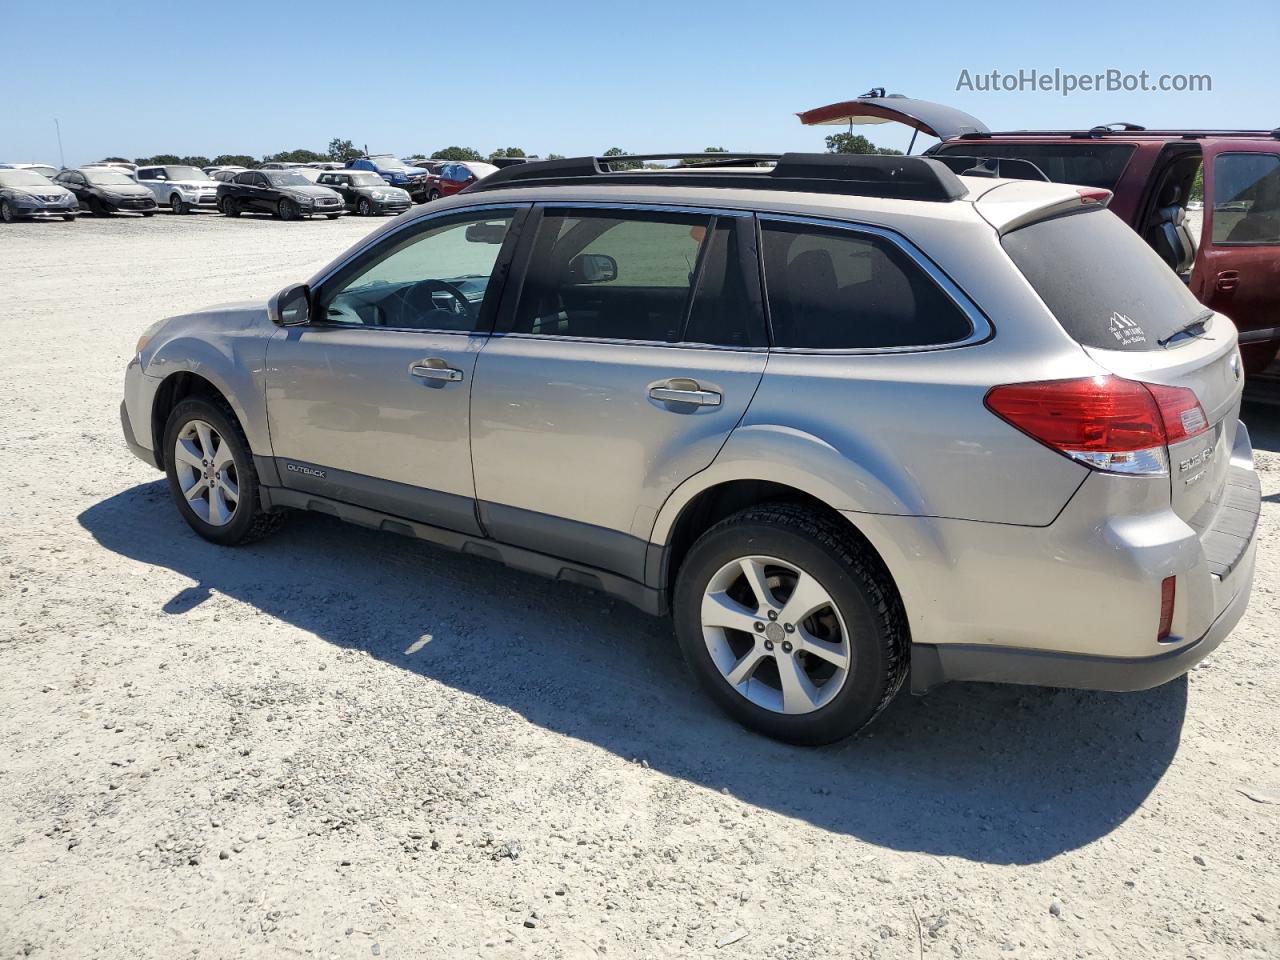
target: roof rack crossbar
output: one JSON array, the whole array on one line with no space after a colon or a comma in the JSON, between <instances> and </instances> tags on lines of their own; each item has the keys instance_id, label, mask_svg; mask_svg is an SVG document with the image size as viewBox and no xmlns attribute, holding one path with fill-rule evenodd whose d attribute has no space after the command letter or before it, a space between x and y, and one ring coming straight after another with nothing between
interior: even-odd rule
<instances>
[{"instance_id":1,"label":"roof rack crossbar","mask_svg":"<svg viewBox=\"0 0 1280 960\"><path fill-rule=\"evenodd\" d=\"M537 161L499 170L468 188L468 193L526 186L581 185L586 181L631 186L686 186L781 190L944 202L964 198L968 190L946 165L931 158L908 156L786 153L707 154L696 152L574 158L551 161ZM631 164L675 159L686 160L694 158L711 161L668 168L637 171ZM774 163L773 167L742 171L744 163ZM715 170L727 160L733 162L734 170ZM627 164L621 171L612 166Z\"/></svg>"}]
</instances>

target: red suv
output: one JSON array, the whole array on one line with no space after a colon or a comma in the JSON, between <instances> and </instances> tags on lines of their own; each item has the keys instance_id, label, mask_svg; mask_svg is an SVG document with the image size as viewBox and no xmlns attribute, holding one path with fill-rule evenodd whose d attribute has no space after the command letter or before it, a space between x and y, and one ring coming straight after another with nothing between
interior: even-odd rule
<instances>
[{"instance_id":1,"label":"red suv","mask_svg":"<svg viewBox=\"0 0 1280 960\"><path fill-rule=\"evenodd\" d=\"M1239 330L1242 356L1248 373L1258 374L1272 363L1280 346L1280 130L1148 130L1132 124L1110 124L1085 130L992 132L979 120L952 107L875 91L870 95L799 113L804 124L845 125L896 121L942 141L925 152L944 160L968 162L992 175L1035 177L1112 191L1110 210L1135 229L1180 277L1203 304L1232 318ZM1203 168L1203 218L1198 230L1187 219L1193 184ZM1030 168L999 170L999 160L1025 160L1039 169Z\"/></svg>"}]
</instances>

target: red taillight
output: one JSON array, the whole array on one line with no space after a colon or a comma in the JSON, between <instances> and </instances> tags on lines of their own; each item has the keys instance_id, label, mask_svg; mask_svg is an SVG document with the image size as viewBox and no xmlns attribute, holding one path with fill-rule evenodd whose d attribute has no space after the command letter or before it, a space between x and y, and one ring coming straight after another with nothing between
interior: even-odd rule
<instances>
[{"instance_id":1,"label":"red taillight","mask_svg":"<svg viewBox=\"0 0 1280 960\"><path fill-rule=\"evenodd\" d=\"M1171 633L1176 593L1176 577L1170 576L1163 580L1161 586L1161 598L1159 624L1157 641L1165 641Z\"/></svg>"},{"instance_id":2,"label":"red taillight","mask_svg":"<svg viewBox=\"0 0 1280 960\"><path fill-rule=\"evenodd\" d=\"M984 401L990 410L1016 428L1064 455L1100 470L1139 474L1160 474L1167 470L1166 446L1207 429L1207 419L1193 391L1185 388L1148 384L1108 375L1095 377L1005 385L990 389Z\"/></svg>"},{"instance_id":3,"label":"red taillight","mask_svg":"<svg viewBox=\"0 0 1280 960\"><path fill-rule=\"evenodd\" d=\"M1209 429L1209 424L1206 415L1194 392L1187 388L1153 384L1145 384L1146 388L1150 391L1159 406L1166 434L1166 442L1171 445L1193 437Z\"/></svg>"},{"instance_id":4,"label":"red taillight","mask_svg":"<svg viewBox=\"0 0 1280 960\"><path fill-rule=\"evenodd\" d=\"M1081 204L1096 204L1102 206L1107 206L1113 195L1111 191L1099 188L1093 188L1079 187L1077 190Z\"/></svg>"}]
</instances>

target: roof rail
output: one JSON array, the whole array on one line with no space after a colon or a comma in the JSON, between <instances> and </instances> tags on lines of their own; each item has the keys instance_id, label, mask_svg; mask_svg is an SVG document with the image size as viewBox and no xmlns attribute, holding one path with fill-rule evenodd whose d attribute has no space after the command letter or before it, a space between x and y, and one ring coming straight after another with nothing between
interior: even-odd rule
<instances>
[{"instance_id":1,"label":"roof rail","mask_svg":"<svg viewBox=\"0 0 1280 960\"><path fill-rule=\"evenodd\" d=\"M967 195L966 188L946 165L932 158L896 155L723 153L709 154L698 151L686 153L651 154L576 158L528 163L501 169L467 188L470 193L525 186L582 185L586 182L626 186L691 186L824 193L941 202L954 201ZM679 166L636 171L634 164L661 160L679 160ZM773 167L745 171L742 167L773 162Z\"/></svg>"}]
</instances>

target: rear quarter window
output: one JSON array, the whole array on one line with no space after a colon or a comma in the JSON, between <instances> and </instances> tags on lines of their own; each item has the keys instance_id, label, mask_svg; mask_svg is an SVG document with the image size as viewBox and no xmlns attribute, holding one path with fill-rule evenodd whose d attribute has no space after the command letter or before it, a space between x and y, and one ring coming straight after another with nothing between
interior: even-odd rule
<instances>
[{"instance_id":1,"label":"rear quarter window","mask_svg":"<svg viewBox=\"0 0 1280 960\"><path fill-rule=\"evenodd\" d=\"M1069 335L1084 346L1113 350L1138 351L1159 349L1159 343L1205 312L1186 286L1131 228L1109 211L1099 209L1036 222L1007 234L1001 241L1005 250Z\"/></svg>"},{"instance_id":2,"label":"rear quarter window","mask_svg":"<svg viewBox=\"0 0 1280 960\"><path fill-rule=\"evenodd\" d=\"M942 346L963 341L973 333L973 326L966 314L900 246L885 237L857 230L779 221L762 221L762 234L767 299L775 347L806 349L875 349Z\"/></svg>"}]
</instances>

